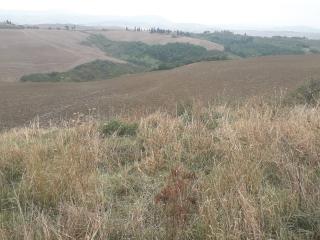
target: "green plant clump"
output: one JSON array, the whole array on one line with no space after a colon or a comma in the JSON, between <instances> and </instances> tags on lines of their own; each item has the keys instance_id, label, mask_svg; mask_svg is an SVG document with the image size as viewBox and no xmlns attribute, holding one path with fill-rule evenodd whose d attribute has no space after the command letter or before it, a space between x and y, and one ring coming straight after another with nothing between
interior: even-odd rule
<instances>
[{"instance_id":1,"label":"green plant clump","mask_svg":"<svg viewBox=\"0 0 320 240\"><path fill-rule=\"evenodd\" d=\"M125 136L135 136L137 132L138 128L138 124L136 123L127 123L116 120L111 120L103 125L102 129L102 133L106 136L109 136L114 135L122 137Z\"/></svg>"},{"instance_id":2,"label":"green plant clump","mask_svg":"<svg viewBox=\"0 0 320 240\"><path fill-rule=\"evenodd\" d=\"M32 81L30 82L77 82L92 81L97 80L108 79L120 76L126 74L134 73L143 71L144 70L140 67L130 64L115 63L113 62L101 60L97 60L92 62L80 65L66 72L39 73L23 76L21 79L22 82Z\"/></svg>"},{"instance_id":3,"label":"green plant clump","mask_svg":"<svg viewBox=\"0 0 320 240\"><path fill-rule=\"evenodd\" d=\"M320 98L320 81L318 80L310 80L310 81L299 87L288 95L286 102L290 104L295 104L312 105L316 105L318 102Z\"/></svg>"},{"instance_id":4,"label":"green plant clump","mask_svg":"<svg viewBox=\"0 0 320 240\"><path fill-rule=\"evenodd\" d=\"M158 70L169 69L188 64L203 61L226 60L227 56L224 52L218 51L209 51L202 47L187 43L170 43L163 45L150 45L140 42L119 42L110 40L102 35L91 35L84 44L98 47L101 50L113 56L134 64L148 68L150 70Z\"/></svg>"},{"instance_id":5,"label":"green plant clump","mask_svg":"<svg viewBox=\"0 0 320 240\"><path fill-rule=\"evenodd\" d=\"M278 55L296 54L315 53L319 52L320 48L320 40L311 40L306 38L292 37L283 37L279 36L269 37L257 37L245 35L238 34L228 31L220 31L222 32L217 32L201 34L195 36L201 38L223 45L225 47L225 51L234 56L243 57L242 58L259 56Z\"/></svg>"}]
</instances>

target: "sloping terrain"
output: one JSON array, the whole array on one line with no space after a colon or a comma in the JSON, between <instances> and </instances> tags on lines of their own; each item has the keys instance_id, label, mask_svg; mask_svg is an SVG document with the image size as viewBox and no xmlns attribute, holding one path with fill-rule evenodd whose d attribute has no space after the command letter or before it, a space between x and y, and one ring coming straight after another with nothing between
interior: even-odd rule
<instances>
[{"instance_id":1,"label":"sloping terrain","mask_svg":"<svg viewBox=\"0 0 320 240\"><path fill-rule=\"evenodd\" d=\"M95 47L106 53L107 56L111 56L115 58L120 59L126 62L125 64L99 60L77 66L77 67L66 72L36 73L37 74L26 75L21 78L21 81L44 82L77 82L82 81L82 82L98 80L102 79L106 80L114 77L118 77L128 73L138 73L157 70L171 69L196 62L225 60L229 57L223 52L219 51L209 51L205 48L200 46L187 43L170 43L163 45L151 45L141 42L133 42L113 41L108 39L102 35L91 34L82 44L95 48Z\"/></svg>"},{"instance_id":2,"label":"sloping terrain","mask_svg":"<svg viewBox=\"0 0 320 240\"><path fill-rule=\"evenodd\" d=\"M132 64L115 63L110 61L100 60L96 60L91 62L80 65L72 69L65 72L40 73L23 76L20 80L23 82L31 81L32 82L85 82L103 79L104 80L128 74L143 72L144 70L143 68Z\"/></svg>"},{"instance_id":3,"label":"sloping terrain","mask_svg":"<svg viewBox=\"0 0 320 240\"><path fill-rule=\"evenodd\" d=\"M314 40L303 37L291 37L293 38L277 36L269 37L257 37L245 35L235 34L229 31L222 31L220 32L206 33L193 35L194 37L204 39L210 41L221 44L225 47L225 51L229 53L232 56L244 58L251 57L263 56L276 55L292 55L299 54L316 53L320 53L320 40Z\"/></svg>"},{"instance_id":4,"label":"sloping terrain","mask_svg":"<svg viewBox=\"0 0 320 240\"><path fill-rule=\"evenodd\" d=\"M11 82L18 81L20 77L27 74L57 71L65 71L78 65L98 59L105 59L118 62L123 62L119 60L107 57L103 52L98 49L82 45L81 42L87 39L88 34L76 31L52 30L0 30L0 73L1 71L0 82Z\"/></svg>"},{"instance_id":5,"label":"sloping terrain","mask_svg":"<svg viewBox=\"0 0 320 240\"><path fill-rule=\"evenodd\" d=\"M102 34L107 38L114 41L125 41L130 42L139 41L148 44L152 45L157 44L161 44L163 45L169 43L188 43L201 46L209 50L216 50L223 51L224 49L223 45L222 45L206 40L194 38L182 36L178 36L174 37L171 35L154 33L144 32L127 31L121 30L111 30L107 31L93 31L93 33L98 34Z\"/></svg>"},{"instance_id":6,"label":"sloping terrain","mask_svg":"<svg viewBox=\"0 0 320 240\"><path fill-rule=\"evenodd\" d=\"M204 47L208 50L223 50L223 46L214 43L206 40L184 37L178 37L174 38L168 35L162 34L152 34L144 32L116 31L117 30L103 31L77 31L34 29L0 29L0 70L1 74L0 78L0 82L14 82L19 80L22 76L37 73L62 72L67 71L79 65L99 59L112 61L118 63L125 63L125 61L112 57L97 48L83 44L87 39L90 34L98 34L100 33L113 40L120 41L125 41L144 42L150 44L185 43L188 43Z\"/></svg>"},{"instance_id":7,"label":"sloping terrain","mask_svg":"<svg viewBox=\"0 0 320 240\"><path fill-rule=\"evenodd\" d=\"M68 117L77 112L88 113L89 109L96 108L101 114L106 115L129 110L141 110L163 107L173 108L177 101L195 98L208 101L220 95L236 97L271 94L280 89L293 89L311 78L320 79L320 55L303 55L299 56L283 56L252 58L248 59L198 63L166 71L161 71L137 74L101 81L82 83L0 83L0 128L7 127L14 127L20 125L27 124L38 115L41 122L46 122L51 119L57 120L61 118Z\"/></svg>"},{"instance_id":8,"label":"sloping terrain","mask_svg":"<svg viewBox=\"0 0 320 240\"><path fill-rule=\"evenodd\" d=\"M271 104L261 99L254 99L235 106L214 104L207 108L198 103L176 118L163 111L146 116L136 113L126 117L102 121L79 119L59 127L40 128L36 125L29 127L0 132L0 240L25 239L65 240L110 239L204 240L221 239L245 239L318 240L320 236L320 173L319 159L320 145L320 106L286 106L274 100Z\"/></svg>"}]
</instances>

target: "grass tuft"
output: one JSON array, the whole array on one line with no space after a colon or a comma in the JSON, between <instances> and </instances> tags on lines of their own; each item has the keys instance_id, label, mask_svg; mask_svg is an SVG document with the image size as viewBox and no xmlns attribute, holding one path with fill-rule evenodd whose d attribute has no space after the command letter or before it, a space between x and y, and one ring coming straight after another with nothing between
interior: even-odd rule
<instances>
[{"instance_id":1,"label":"grass tuft","mask_svg":"<svg viewBox=\"0 0 320 240\"><path fill-rule=\"evenodd\" d=\"M297 104L308 105L313 105L317 104L320 98L320 81L313 79L298 88L294 91L287 97L286 102L293 105Z\"/></svg>"},{"instance_id":2,"label":"grass tuft","mask_svg":"<svg viewBox=\"0 0 320 240\"><path fill-rule=\"evenodd\" d=\"M114 135L119 136L135 136L137 133L138 128L138 124L136 123L126 123L116 120L111 120L103 125L102 129L102 133L106 136Z\"/></svg>"}]
</instances>

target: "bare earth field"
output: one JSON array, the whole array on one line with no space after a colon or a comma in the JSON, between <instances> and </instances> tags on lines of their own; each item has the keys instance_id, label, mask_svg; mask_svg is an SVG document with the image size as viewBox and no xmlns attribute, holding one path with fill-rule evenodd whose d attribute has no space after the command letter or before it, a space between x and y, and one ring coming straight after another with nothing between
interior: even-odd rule
<instances>
[{"instance_id":1,"label":"bare earth field","mask_svg":"<svg viewBox=\"0 0 320 240\"><path fill-rule=\"evenodd\" d=\"M124 61L105 55L105 53L96 48L83 45L81 42L85 41L89 34L102 34L111 40L120 41L141 41L150 44L163 44L175 42L189 43L202 46L210 50L223 50L223 46L205 40L183 37L172 38L171 36L160 34L152 34L145 32L130 32L121 30L99 31L76 31L54 30L23 30L12 30L0 29L0 82L17 82L23 75L27 75L33 73L43 73L57 71L66 71L78 65L98 59L110 60L116 62L124 62Z\"/></svg>"},{"instance_id":2,"label":"bare earth field","mask_svg":"<svg viewBox=\"0 0 320 240\"><path fill-rule=\"evenodd\" d=\"M92 33L105 35L104 36L107 38L114 41L126 41L130 42L137 41L143 42L152 45L157 44L178 43L188 43L201 46L209 50L215 50L222 51L225 49L222 45L205 40L187 37L173 37L170 35L161 34L145 32L139 32L119 30L110 30L108 31L92 31Z\"/></svg>"},{"instance_id":3,"label":"bare earth field","mask_svg":"<svg viewBox=\"0 0 320 240\"><path fill-rule=\"evenodd\" d=\"M13 127L29 123L38 115L41 122L47 122L51 119L55 120L72 116L74 112L88 113L88 109L95 108L103 115L109 115L115 112L131 110L150 109L161 107L171 107L175 106L176 101L194 98L198 98L204 101L208 101L220 95L236 97L271 94L280 89L293 89L309 79L314 78L320 79L320 55L307 55L303 56L283 56L255 58L243 60L236 60L198 63L167 71L162 71L131 75L108 80L84 83L19 83L15 82L9 83L0 82L0 128Z\"/></svg>"},{"instance_id":4,"label":"bare earth field","mask_svg":"<svg viewBox=\"0 0 320 240\"><path fill-rule=\"evenodd\" d=\"M49 30L0 30L0 82L14 82L19 80L24 75L32 73L36 73L58 71L65 71L78 65L98 59L109 59L115 61L121 61L119 60L107 57L103 52L97 49L82 45L81 42L87 39L88 34L79 31Z\"/></svg>"}]
</instances>

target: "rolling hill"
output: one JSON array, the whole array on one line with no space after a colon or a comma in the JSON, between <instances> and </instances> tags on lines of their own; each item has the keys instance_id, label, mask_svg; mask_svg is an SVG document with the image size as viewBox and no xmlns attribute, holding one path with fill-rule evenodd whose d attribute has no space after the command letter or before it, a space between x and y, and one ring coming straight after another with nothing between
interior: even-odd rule
<instances>
[{"instance_id":1,"label":"rolling hill","mask_svg":"<svg viewBox=\"0 0 320 240\"><path fill-rule=\"evenodd\" d=\"M39 115L40 122L46 122L51 119L56 120L71 116L76 112L88 113L89 109L96 108L102 115L111 115L115 113L140 110L144 111L164 107L170 109L174 109L176 102L198 98L204 101L209 101L220 95L232 97L232 98L250 96L271 94L280 89L293 89L309 79L320 79L320 55L315 54L311 55L289 56L273 56L213 62L207 62L197 63L170 70L129 75L111 79L107 81L98 81L82 83L0 83L0 128L14 127L28 123Z\"/></svg>"},{"instance_id":2,"label":"rolling hill","mask_svg":"<svg viewBox=\"0 0 320 240\"><path fill-rule=\"evenodd\" d=\"M19 80L19 78L26 74L41 72L60 71L64 71L83 63L95 60L96 59L107 59L104 53L97 49L81 45L81 41L85 40L88 35L84 33L75 31L41 30L0 30L1 53L0 58L0 70L1 74L0 79L1 82L10 82Z\"/></svg>"},{"instance_id":3,"label":"rolling hill","mask_svg":"<svg viewBox=\"0 0 320 240\"><path fill-rule=\"evenodd\" d=\"M1 44L0 48L1 52L0 59L0 82L11 82L18 81L22 76L35 73L63 72L85 63L91 62L98 59L102 60L106 60L117 63L125 63L125 61L112 57L104 52L95 47L91 47L83 44L91 34L97 34L101 31L76 31L36 29L0 29L0 40ZM136 41L145 41L149 43L162 44L175 42L188 43L209 48L221 48L221 46L208 41L182 37L172 38L166 35L142 33L131 33L123 31L108 31L107 36L114 39L126 35L127 40L133 39Z\"/></svg>"},{"instance_id":4,"label":"rolling hill","mask_svg":"<svg viewBox=\"0 0 320 240\"><path fill-rule=\"evenodd\" d=\"M141 42L152 45L157 44L177 43L175 42L184 43L188 43L201 46L209 50L214 50L223 51L224 49L223 45L218 44L207 40L200 39L182 36L180 37L174 37L171 35L160 34L145 32L126 31L120 30L111 30L109 31L94 31L95 34L101 34L107 38L113 41L123 41L132 42L136 41Z\"/></svg>"}]
</instances>

